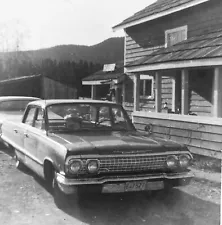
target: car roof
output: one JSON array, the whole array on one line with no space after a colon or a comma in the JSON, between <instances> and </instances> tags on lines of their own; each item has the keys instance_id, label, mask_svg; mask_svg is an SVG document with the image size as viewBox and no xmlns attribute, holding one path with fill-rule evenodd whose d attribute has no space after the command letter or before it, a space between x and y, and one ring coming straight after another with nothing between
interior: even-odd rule
<instances>
[{"instance_id":1,"label":"car roof","mask_svg":"<svg viewBox=\"0 0 222 225\"><path fill-rule=\"evenodd\" d=\"M69 103L92 104L90 103L97 104L95 103L100 104L115 104L117 103L107 101L99 100L93 100L89 99L91 100L86 99L88 100L76 99L52 99L48 100L48 99L46 100L38 100L30 103L27 105L37 105L43 108L44 108L50 105L57 104Z\"/></svg>"},{"instance_id":2,"label":"car roof","mask_svg":"<svg viewBox=\"0 0 222 225\"><path fill-rule=\"evenodd\" d=\"M36 97L22 96L0 96L0 101L11 100L38 100L40 99Z\"/></svg>"}]
</instances>

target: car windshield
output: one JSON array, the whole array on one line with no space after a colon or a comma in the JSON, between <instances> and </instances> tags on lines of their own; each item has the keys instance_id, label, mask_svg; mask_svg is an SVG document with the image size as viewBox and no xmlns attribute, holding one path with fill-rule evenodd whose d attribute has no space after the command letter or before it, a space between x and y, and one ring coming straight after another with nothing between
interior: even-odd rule
<instances>
[{"instance_id":1,"label":"car windshield","mask_svg":"<svg viewBox=\"0 0 222 225\"><path fill-rule=\"evenodd\" d=\"M88 130L100 130L123 131L129 131L135 129L130 120L125 110L121 106L113 104L103 104L89 103L85 104L81 103L73 103L65 104L55 104L48 106L46 110L47 114L48 122L48 130L54 132L72 132Z\"/></svg>"},{"instance_id":2,"label":"car windshield","mask_svg":"<svg viewBox=\"0 0 222 225\"><path fill-rule=\"evenodd\" d=\"M20 99L22 100L5 100L1 102L0 103L0 111L24 111L26 107L29 102L34 101L34 99L32 100L24 100Z\"/></svg>"}]
</instances>

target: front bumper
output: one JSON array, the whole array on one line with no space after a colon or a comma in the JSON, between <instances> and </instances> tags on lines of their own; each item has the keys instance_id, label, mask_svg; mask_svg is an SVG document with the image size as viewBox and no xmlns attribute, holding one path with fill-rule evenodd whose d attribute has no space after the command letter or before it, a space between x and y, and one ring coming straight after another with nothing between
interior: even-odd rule
<instances>
[{"instance_id":1,"label":"front bumper","mask_svg":"<svg viewBox=\"0 0 222 225\"><path fill-rule=\"evenodd\" d=\"M125 175L111 176L107 176L96 178L79 178L73 179L67 178L63 175L59 173L56 174L56 178L59 186L61 190L62 191L66 194L71 194L76 192L76 187L82 186L86 187L87 186L91 187L93 186L102 187L108 184L116 185L120 186L124 186L124 183L134 181L145 181L149 182L158 181L163 181L165 187L169 185L172 186L178 186L190 184L189 183L193 176L194 177L193 173L189 171L190 172L172 173L145 174L139 175ZM121 188L117 190L119 191L112 191L114 192L125 192L123 191L125 190L121 191L123 189Z\"/></svg>"}]
</instances>

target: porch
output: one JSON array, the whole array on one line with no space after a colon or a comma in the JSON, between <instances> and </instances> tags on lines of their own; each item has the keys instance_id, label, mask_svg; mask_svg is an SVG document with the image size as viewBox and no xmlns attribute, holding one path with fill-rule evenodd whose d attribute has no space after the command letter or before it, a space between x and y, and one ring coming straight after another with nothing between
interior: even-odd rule
<instances>
[{"instance_id":1,"label":"porch","mask_svg":"<svg viewBox=\"0 0 222 225\"><path fill-rule=\"evenodd\" d=\"M222 38L222 31L209 35L204 35L190 41L188 40L169 48L160 50L150 55L132 63L126 66L126 72L133 77L134 86L132 119L137 129L144 131L145 125L149 124L149 127L155 135L186 144L193 153L209 156L217 158L221 158L222 146L221 142L222 138L222 48L221 44ZM147 99L146 104L141 98L141 76L146 75L154 77L154 99Z\"/></svg>"}]
</instances>

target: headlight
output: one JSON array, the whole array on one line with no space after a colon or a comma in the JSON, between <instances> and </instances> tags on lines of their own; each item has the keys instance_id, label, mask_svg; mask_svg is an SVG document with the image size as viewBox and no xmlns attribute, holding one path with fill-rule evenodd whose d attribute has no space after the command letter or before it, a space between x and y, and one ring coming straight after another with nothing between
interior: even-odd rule
<instances>
[{"instance_id":1,"label":"headlight","mask_svg":"<svg viewBox=\"0 0 222 225\"><path fill-rule=\"evenodd\" d=\"M177 156L173 155L169 155L171 156L168 156L166 160L167 166L169 169L174 169L178 167L178 160Z\"/></svg>"},{"instance_id":2,"label":"headlight","mask_svg":"<svg viewBox=\"0 0 222 225\"><path fill-rule=\"evenodd\" d=\"M189 166L190 162L191 159L189 155L183 154L185 155L180 155L179 158L179 166L184 169L185 169Z\"/></svg>"},{"instance_id":3,"label":"headlight","mask_svg":"<svg viewBox=\"0 0 222 225\"><path fill-rule=\"evenodd\" d=\"M82 162L79 160L70 160L68 164L68 171L73 174L76 174L81 170L82 166Z\"/></svg>"},{"instance_id":4,"label":"headlight","mask_svg":"<svg viewBox=\"0 0 222 225\"><path fill-rule=\"evenodd\" d=\"M97 173L99 169L99 162L96 160L89 160L87 164L87 168L90 173Z\"/></svg>"}]
</instances>

